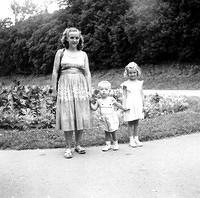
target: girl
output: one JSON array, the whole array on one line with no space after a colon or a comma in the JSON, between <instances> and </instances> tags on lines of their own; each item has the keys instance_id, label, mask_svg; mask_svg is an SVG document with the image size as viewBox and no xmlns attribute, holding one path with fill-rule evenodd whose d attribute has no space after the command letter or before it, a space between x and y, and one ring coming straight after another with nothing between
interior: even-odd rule
<instances>
[{"instance_id":1,"label":"girl","mask_svg":"<svg viewBox=\"0 0 200 198\"><path fill-rule=\"evenodd\" d=\"M71 27L64 30L61 41L64 47L63 49L59 49L55 55L53 73L52 75L53 93L57 97L56 112L56 129L63 131L66 143L66 149L64 155L65 158L73 158L72 147L72 143L73 131L75 134L75 151L80 154L85 154L86 152L84 148L80 146L83 130L90 128L90 112L89 97L91 90L91 75L89 67L89 63L87 54L82 50L83 46L83 38L81 32L77 28Z\"/></svg>"},{"instance_id":2,"label":"girl","mask_svg":"<svg viewBox=\"0 0 200 198\"><path fill-rule=\"evenodd\" d=\"M123 111L127 111L129 109L123 108L123 106L116 101L113 97L109 96L109 93L111 89L111 85L110 82L106 81L101 81L98 85L99 90L100 98L96 100L94 98L91 102L91 106L92 110L97 110L99 107L101 116L100 120L102 127L105 132L105 140L106 144L105 147L102 148L102 151L107 151L111 149L111 138L113 141L113 150L115 151L119 149L116 133L119 127L119 121L117 113L114 108L114 106L115 106L123 110Z\"/></svg>"},{"instance_id":3,"label":"girl","mask_svg":"<svg viewBox=\"0 0 200 198\"><path fill-rule=\"evenodd\" d=\"M144 118L143 111L143 104L144 100L143 93L143 81L138 79L141 75L141 70L139 66L134 62L130 62L125 68L124 76L129 78L128 79L128 80L122 83L121 85L123 92L123 106L130 109L130 111L124 113L124 121L128 121L128 131L130 140L129 144L132 148L133 147L143 146L142 142L139 141L138 136L138 127L139 119L143 119Z\"/></svg>"}]
</instances>

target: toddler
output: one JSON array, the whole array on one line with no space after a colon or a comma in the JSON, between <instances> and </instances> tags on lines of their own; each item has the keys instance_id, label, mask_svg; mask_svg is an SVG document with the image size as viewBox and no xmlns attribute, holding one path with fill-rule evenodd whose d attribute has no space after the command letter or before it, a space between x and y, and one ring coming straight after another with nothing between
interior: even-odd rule
<instances>
[{"instance_id":1,"label":"toddler","mask_svg":"<svg viewBox=\"0 0 200 198\"><path fill-rule=\"evenodd\" d=\"M111 148L115 151L119 149L116 133L119 127L119 121L117 113L115 109L114 110L115 105L116 107L122 109L123 111L127 111L129 110L125 108L112 97L109 95L111 88L111 83L107 81L101 81L98 85L100 98L98 99L93 99L91 102L91 106L92 110L97 110L99 107L101 118L100 116L100 121L103 129L105 132L105 140L106 144L105 147L102 148L102 151L107 151L111 149ZM112 148L111 146L111 139L113 142L113 147Z\"/></svg>"}]
</instances>

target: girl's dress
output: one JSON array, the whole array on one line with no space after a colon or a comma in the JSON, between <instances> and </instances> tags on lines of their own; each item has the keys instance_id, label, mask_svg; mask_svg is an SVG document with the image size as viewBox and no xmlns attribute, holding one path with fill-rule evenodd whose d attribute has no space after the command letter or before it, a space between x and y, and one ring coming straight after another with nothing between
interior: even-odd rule
<instances>
[{"instance_id":1,"label":"girl's dress","mask_svg":"<svg viewBox=\"0 0 200 198\"><path fill-rule=\"evenodd\" d=\"M103 130L107 132L113 132L117 130L118 130L119 126L119 121L118 116L114 108L113 102L114 103L117 101L112 97L108 97L105 99L98 99L98 102L100 110L100 122Z\"/></svg>"},{"instance_id":2,"label":"girl's dress","mask_svg":"<svg viewBox=\"0 0 200 198\"><path fill-rule=\"evenodd\" d=\"M90 114L89 101L88 88L86 79L84 75L85 69L85 62L87 57L86 52L80 51L73 57L66 49L63 53L62 58L60 62L60 70L61 70L59 79L58 84L58 95L57 99L56 118L56 129L65 131L80 130L86 129L90 128Z\"/></svg>"},{"instance_id":3,"label":"girl's dress","mask_svg":"<svg viewBox=\"0 0 200 198\"><path fill-rule=\"evenodd\" d=\"M128 109L130 109L129 111L125 112L124 113L124 121L131 121L135 120L142 119L144 118L143 109L143 98L142 93L143 81L136 80L132 81L131 80L127 80L121 84L121 86L123 90L123 106Z\"/></svg>"}]
</instances>

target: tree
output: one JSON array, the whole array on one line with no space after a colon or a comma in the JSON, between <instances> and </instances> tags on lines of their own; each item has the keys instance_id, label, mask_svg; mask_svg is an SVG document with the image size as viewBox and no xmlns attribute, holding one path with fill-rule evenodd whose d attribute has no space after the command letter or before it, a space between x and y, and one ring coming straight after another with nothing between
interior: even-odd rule
<instances>
[{"instance_id":1,"label":"tree","mask_svg":"<svg viewBox=\"0 0 200 198\"><path fill-rule=\"evenodd\" d=\"M15 24L16 24L21 21L23 21L28 18L28 17L33 16L39 13L37 6L34 2L33 4L33 0L25 0L23 4L24 5L20 5L16 0L13 0L11 3L11 8L13 12L15 20Z\"/></svg>"}]
</instances>

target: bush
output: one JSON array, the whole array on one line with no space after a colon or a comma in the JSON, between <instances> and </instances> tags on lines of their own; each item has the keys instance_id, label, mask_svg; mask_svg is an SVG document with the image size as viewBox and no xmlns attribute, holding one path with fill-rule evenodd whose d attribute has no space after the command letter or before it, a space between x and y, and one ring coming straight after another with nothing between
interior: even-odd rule
<instances>
[{"instance_id":1,"label":"bush","mask_svg":"<svg viewBox=\"0 0 200 198\"><path fill-rule=\"evenodd\" d=\"M0 128L15 129L19 129L23 130L33 128L45 129L46 128L55 128L56 98L51 96L51 90L50 86L41 86L41 87L33 85L34 86L21 86L19 82L15 81L11 86L6 87L2 87L0 91ZM145 100L144 113L145 118L153 118L165 114L169 114L178 112L186 110L189 107L188 103L184 97L164 97L157 94L145 96ZM120 89L112 89L111 94L117 101L121 102L121 94ZM98 125L98 111L91 114L94 125Z\"/></svg>"}]
</instances>

